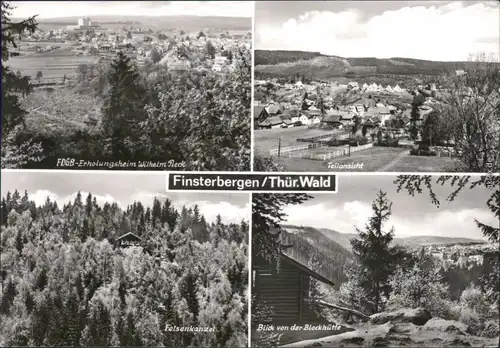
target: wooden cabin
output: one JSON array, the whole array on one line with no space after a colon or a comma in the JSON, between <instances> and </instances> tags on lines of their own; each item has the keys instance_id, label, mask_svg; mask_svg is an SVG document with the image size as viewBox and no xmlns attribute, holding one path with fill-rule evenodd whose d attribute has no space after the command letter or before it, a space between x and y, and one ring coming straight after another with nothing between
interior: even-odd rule
<instances>
[{"instance_id":1,"label":"wooden cabin","mask_svg":"<svg viewBox=\"0 0 500 348\"><path fill-rule=\"evenodd\" d=\"M289 325L316 321L315 313L310 309L308 303L310 279L314 278L326 284L333 286L333 282L309 268L302 263L287 255L282 254L280 258L280 265L278 270L275 263L270 263L261 258L253 257L252 277L253 275L252 287L252 291L255 295L257 301L271 307L273 312L272 319L273 323L279 325Z\"/></svg>"},{"instance_id":2,"label":"wooden cabin","mask_svg":"<svg viewBox=\"0 0 500 348\"><path fill-rule=\"evenodd\" d=\"M136 246L140 246L141 238L131 232L130 232L123 235L116 239L115 244L116 246L124 248L127 247Z\"/></svg>"}]
</instances>

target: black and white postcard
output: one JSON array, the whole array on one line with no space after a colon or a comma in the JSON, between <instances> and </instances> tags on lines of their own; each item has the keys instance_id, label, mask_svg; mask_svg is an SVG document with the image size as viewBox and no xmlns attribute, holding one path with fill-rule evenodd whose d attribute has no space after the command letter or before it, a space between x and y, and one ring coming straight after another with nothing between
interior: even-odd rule
<instances>
[{"instance_id":1,"label":"black and white postcard","mask_svg":"<svg viewBox=\"0 0 500 348\"><path fill-rule=\"evenodd\" d=\"M499 1L259 1L255 3L254 118L255 167L262 171L424 172L448 172L483 173L500 171L500 118Z\"/></svg>"},{"instance_id":2,"label":"black and white postcard","mask_svg":"<svg viewBox=\"0 0 500 348\"><path fill-rule=\"evenodd\" d=\"M338 194L252 194L252 347L284 346L289 347L392 347L403 346L437 347L496 346L499 340L498 307L500 290L499 285L500 182L498 177L456 177L376 175L340 175Z\"/></svg>"},{"instance_id":3,"label":"black and white postcard","mask_svg":"<svg viewBox=\"0 0 500 348\"><path fill-rule=\"evenodd\" d=\"M165 193L165 175L157 173L83 172L56 173L52 172L2 172L1 203L1 311L0 346L144 347L246 347L248 324L248 282L249 194Z\"/></svg>"},{"instance_id":4,"label":"black and white postcard","mask_svg":"<svg viewBox=\"0 0 500 348\"><path fill-rule=\"evenodd\" d=\"M172 170L227 171L250 170L251 118L251 57L253 2L156 1L14 1L2 3L2 168L113 170Z\"/></svg>"}]
</instances>

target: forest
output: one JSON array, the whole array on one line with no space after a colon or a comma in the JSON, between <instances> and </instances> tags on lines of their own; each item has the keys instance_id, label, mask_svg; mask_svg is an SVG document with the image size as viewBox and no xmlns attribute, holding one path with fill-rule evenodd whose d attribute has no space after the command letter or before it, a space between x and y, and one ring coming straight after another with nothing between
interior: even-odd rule
<instances>
[{"instance_id":1,"label":"forest","mask_svg":"<svg viewBox=\"0 0 500 348\"><path fill-rule=\"evenodd\" d=\"M155 346L162 347L211 346L247 346L248 284L248 222L225 224L219 215L215 222L208 223L197 206L177 210L169 199L162 201L155 199L151 208L137 201L123 209L116 203L99 205L90 192L85 198L79 192L74 200L61 206L47 198L45 205L37 206L26 191L23 196L16 190L1 199L1 280L2 284L0 346ZM141 239L139 247L120 247L115 243L118 237L131 231ZM209 328L208 332L170 332L165 327Z\"/></svg>"},{"instance_id":2,"label":"forest","mask_svg":"<svg viewBox=\"0 0 500 348\"><path fill-rule=\"evenodd\" d=\"M2 1L2 101L2 168L55 168L58 158L75 158L79 160L107 162L126 161L143 161L184 163L183 170L211 170L242 171L250 169L251 51L243 47L237 48L231 54L234 70L215 72L207 69L176 71L162 64L140 65L120 50L111 62L100 62L90 66L78 67L79 78L65 86L70 98L76 102L85 97L88 104L88 110L96 108L98 115L81 128L67 129L57 132L41 132L26 126L27 113L22 100L31 94L45 92L34 89L30 76L22 76L22 72L15 72L9 69L9 58L14 54L13 50L18 47L21 33L34 33L38 25L35 17L21 22L12 22L9 16L13 6ZM206 60L207 55L213 56L213 52L205 52L205 56L199 58L199 53L188 47L181 47L175 53L177 58L187 60L193 65L199 59ZM51 117L77 118L69 105L65 105L67 115L60 115L59 106L48 111ZM50 90L46 90L47 97L40 102L50 106Z\"/></svg>"}]
</instances>

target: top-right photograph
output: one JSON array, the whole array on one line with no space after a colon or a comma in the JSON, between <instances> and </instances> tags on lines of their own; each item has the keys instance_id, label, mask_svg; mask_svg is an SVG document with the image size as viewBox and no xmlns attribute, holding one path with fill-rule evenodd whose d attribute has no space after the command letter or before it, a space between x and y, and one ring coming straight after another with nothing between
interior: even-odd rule
<instances>
[{"instance_id":1,"label":"top-right photograph","mask_svg":"<svg viewBox=\"0 0 500 348\"><path fill-rule=\"evenodd\" d=\"M254 171L406 172L429 172L500 173L500 7L498 1L257 1L255 5L254 112Z\"/></svg>"}]
</instances>

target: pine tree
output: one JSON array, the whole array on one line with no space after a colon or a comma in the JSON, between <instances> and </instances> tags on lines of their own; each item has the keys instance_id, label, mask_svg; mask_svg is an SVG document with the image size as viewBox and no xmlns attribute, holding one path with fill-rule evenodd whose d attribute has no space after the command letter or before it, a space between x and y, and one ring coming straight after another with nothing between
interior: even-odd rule
<instances>
[{"instance_id":1,"label":"pine tree","mask_svg":"<svg viewBox=\"0 0 500 348\"><path fill-rule=\"evenodd\" d=\"M7 63L12 54L10 50L18 47L16 42L22 33L34 33L37 28L35 17L31 17L25 20L16 23L11 21L10 17L13 6L6 2L1 1L1 30L2 52L2 109L1 142L2 168L19 168L31 162L36 162L41 159L42 149L41 144L28 141L21 140L26 127L25 118L27 112L21 107L20 98L25 96L32 92L32 88L29 76L22 76L11 71Z\"/></svg>"},{"instance_id":2,"label":"pine tree","mask_svg":"<svg viewBox=\"0 0 500 348\"><path fill-rule=\"evenodd\" d=\"M397 256L395 248L390 246L394 236L394 228L387 232L382 231L384 223L390 218L392 203L386 197L386 193L379 191L375 200L372 205L373 215L369 220L365 227L364 231L357 228L359 239L353 238L351 242L353 253L364 271L363 275L362 286L367 292L368 297L374 304L374 312L381 310L383 306L383 296L388 297L390 289L388 280L394 270Z\"/></svg>"},{"instance_id":3,"label":"pine tree","mask_svg":"<svg viewBox=\"0 0 500 348\"><path fill-rule=\"evenodd\" d=\"M163 222L162 217L162 209L161 202L156 198L155 198L153 203L152 214L152 223L153 227L157 225L157 223L161 223L160 224Z\"/></svg>"},{"instance_id":4,"label":"pine tree","mask_svg":"<svg viewBox=\"0 0 500 348\"><path fill-rule=\"evenodd\" d=\"M110 87L109 91L104 98L104 103L102 109L103 116L102 123L103 131L105 136L111 144L111 154L114 159L129 159L136 153L141 133L140 128L140 122L145 120L146 113L144 109L146 92L144 88L139 81L139 74L129 58L123 52L119 52L116 59L112 62L108 76Z\"/></svg>"}]
</instances>

